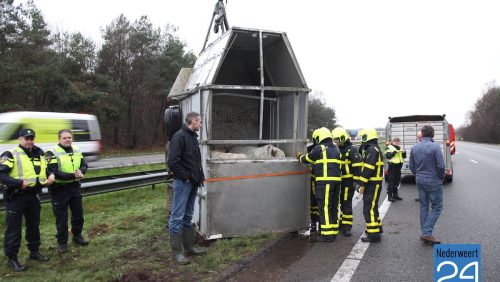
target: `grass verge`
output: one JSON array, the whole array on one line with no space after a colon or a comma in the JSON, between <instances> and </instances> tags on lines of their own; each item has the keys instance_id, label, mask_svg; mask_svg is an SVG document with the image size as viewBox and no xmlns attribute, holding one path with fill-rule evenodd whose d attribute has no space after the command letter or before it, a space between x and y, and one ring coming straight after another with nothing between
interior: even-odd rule
<instances>
[{"instance_id":1,"label":"grass verge","mask_svg":"<svg viewBox=\"0 0 500 282\"><path fill-rule=\"evenodd\" d=\"M205 256L192 257L192 263L186 266L180 266L171 259L168 237L165 231L166 217L166 185L161 185L153 189L149 187L139 188L88 197L83 199L85 216L84 236L92 242L86 247L79 247L69 242L69 252L60 256L57 252L57 245L55 237L55 222L50 203L42 204L41 225L41 253L51 258L48 263L40 263L27 259L28 253L25 241L23 237L19 260L27 265L27 272L15 273L9 270L5 263L0 267L0 280L35 281L133 281L141 280L156 281L195 281L216 279L226 267L254 253L267 243L277 238L277 235L262 235L257 237L228 239L212 242ZM0 241L3 242L5 226L5 210L0 215Z\"/></svg>"},{"instance_id":2,"label":"grass verge","mask_svg":"<svg viewBox=\"0 0 500 282\"><path fill-rule=\"evenodd\" d=\"M139 172L145 172L153 170L158 170L162 169L166 170L166 163L160 163L158 164L148 164L128 166L122 167L90 170L88 170L85 176L87 178L116 175L123 174Z\"/></svg>"}]
</instances>

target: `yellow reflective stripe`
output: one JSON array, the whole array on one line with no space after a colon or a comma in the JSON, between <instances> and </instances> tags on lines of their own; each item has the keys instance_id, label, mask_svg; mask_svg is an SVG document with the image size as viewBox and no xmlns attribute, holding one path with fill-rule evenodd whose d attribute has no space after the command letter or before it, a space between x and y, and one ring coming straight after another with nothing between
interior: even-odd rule
<instances>
[{"instance_id":1,"label":"yellow reflective stripe","mask_svg":"<svg viewBox=\"0 0 500 282\"><path fill-rule=\"evenodd\" d=\"M343 214L343 217L341 218L346 219L352 219L353 217L353 215Z\"/></svg>"},{"instance_id":2,"label":"yellow reflective stripe","mask_svg":"<svg viewBox=\"0 0 500 282\"><path fill-rule=\"evenodd\" d=\"M372 181L376 181L383 180L383 178L381 177L370 177L369 180Z\"/></svg>"},{"instance_id":3,"label":"yellow reflective stripe","mask_svg":"<svg viewBox=\"0 0 500 282\"><path fill-rule=\"evenodd\" d=\"M345 187L344 190L344 201L347 201L348 199L348 195L349 187Z\"/></svg>"},{"instance_id":4,"label":"yellow reflective stripe","mask_svg":"<svg viewBox=\"0 0 500 282\"><path fill-rule=\"evenodd\" d=\"M366 232L369 233L380 233L380 229L378 228L374 229L367 229Z\"/></svg>"},{"instance_id":5,"label":"yellow reflective stripe","mask_svg":"<svg viewBox=\"0 0 500 282\"><path fill-rule=\"evenodd\" d=\"M316 163L334 163L343 164L343 162L337 159L319 159L321 160L317 160ZM323 157L326 158L326 151L324 151L325 156Z\"/></svg>"},{"instance_id":6,"label":"yellow reflective stripe","mask_svg":"<svg viewBox=\"0 0 500 282\"><path fill-rule=\"evenodd\" d=\"M330 184L327 184L326 186L325 193L324 197L325 197L324 213L325 221L325 225L330 225L329 216L329 196Z\"/></svg>"},{"instance_id":7,"label":"yellow reflective stripe","mask_svg":"<svg viewBox=\"0 0 500 282\"><path fill-rule=\"evenodd\" d=\"M338 228L339 226L338 222L337 224L323 224L319 225L322 227L320 228L327 229Z\"/></svg>"},{"instance_id":8,"label":"yellow reflective stripe","mask_svg":"<svg viewBox=\"0 0 500 282\"><path fill-rule=\"evenodd\" d=\"M360 177L358 176L353 176L353 179L356 180L360 180Z\"/></svg>"},{"instance_id":9,"label":"yellow reflective stripe","mask_svg":"<svg viewBox=\"0 0 500 282\"><path fill-rule=\"evenodd\" d=\"M341 178L352 178L353 176L353 174L345 174L347 175L342 175Z\"/></svg>"},{"instance_id":10,"label":"yellow reflective stripe","mask_svg":"<svg viewBox=\"0 0 500 282\"><path fill-rule=\"evenodd\" d=\"M359 179L359 180L363 182L368 183L368 179L364 177L360 176Z\"/></svg>"},{"instance_id":11,"label":"yellow reflective stripe","mask_svg":"<svg viewBox=\"0 0 500 282\"><path fill-rule=\"evenodd\" d=\"M375 220L374 209L376 201L378 197L377 196L378 194L379 184L376 184L374 195L371 205L370 210L370 222L373 223L371 224L376 223L378 227L378 221ZM367 226L369 226L368 224L367 222Z\"/></svg>"},{"instance_id":12,"label":"yellow reflective stripe","mask_svg":"<svg viewBox=\"0 0 500 282\"><path fill-rule=\"evenodd\" d=\"M318 177L317 176L316 181L341 181L341 177Z\"/></svg>"},{"instance_id":13,"label":"yellow reflective stripe","mask_svg":"<svg viewBox=\"0 0 500 282\"><path fill-rule=\"evenodd\" d=\"M366 223L366 226L369 227L378 227L380 226L379 222L369 222L371 223Z\"/></svg>"},{"instance_id":14,"label":"yellow reflective stripe","mask_svg":"<svg viewBox=\"0 0 500 282\"><path fill-rule=\"evenodd\" d=\"M354 167L362 166L364 164L361 162L357 162L359 163L354 163L353 162L352 167Z\"/></svg>"},{"instance_id":15,"label":"yellow reflective stripe","mask_svg":"<svg viewBox=\"0 0 500 282\"><path fill-rule=\"evenodd\" d=\"M365 163L364 162L363 166L370 169L374 170L375 168L375 166Z\"/></svg>"},{"instance_id":16,"label":"yellow reflective stripe","mask_svg":"<svg viewBox=\"0 0 500 282\"><path fill-rule=\"evenodd\" d=\"M377 164L374 165L384 165L384 162L382 161L380 161L380 154L379 156L379 161L375 163Z\"/></svg>"},{"instance_id":17,"label":"yellow reflective stripe","mask_svg":"<svg viewBox=\"0 0 500 282\"><path fill-rule=\"evenodd\" d=\"M305 157L306 161L310 163L313 163L314 165L314 161L309 158L308 154L306 154Z\"/></svg>"},{"instance_id":18,"label":"yellow reflective stripe","mask_svg":"<svg viewBox=\"0 0 500 282\"><path fill-rule=\"evenodd\" d=\"M340 232L337 230L335 231L321 231L321 235L336 235Z\"/></svg>"}]
</instances>

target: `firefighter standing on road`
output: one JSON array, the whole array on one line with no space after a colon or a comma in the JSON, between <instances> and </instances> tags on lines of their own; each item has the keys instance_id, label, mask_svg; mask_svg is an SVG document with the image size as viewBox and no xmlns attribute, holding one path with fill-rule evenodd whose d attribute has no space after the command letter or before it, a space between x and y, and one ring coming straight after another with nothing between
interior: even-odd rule
<instances>
[{"instance_id":1,"label":"firefighter standing on road","mask_svg":"<svg viewBox=\"0 0 500 282\"><path fill-rule=\"evenodd\" d=\"M341 217L340 232L346 236L351 236L351 231L353 222L352 201L355 189L354 186L354 180L359 180L361 170L362 162L361 158L356 147L352 145L345 129L341 127L337 127L332 132L333 139L339 148L341 154L342 166L342 182L340 196L340 210L342 215Z\"/></svg>"},{"instance_id":2,"label":"firefighter standing on road","mask_svg":"<svg viewBox=\"0 0 500 282\"><path fill-rule=\"evenodd\" d=\"M317 134L315 140L316 146L307 154L297 156L300 162L306 164L313 164L313 173L316 177L315 192L319 210L320 226L320 235L316 237L316 242L331 242L335 240L336 236L339 232L338 209L341 180L341 167L340 152L332 142L331 131L324 127L317 130Z\"/></svg>"},{"instance_id":3,"label":"firefighter standing on road","mask_svg":"<svg viewBox=\"0 0 500 282\"><path fill-rule=\"evenodd\" d=\"M377 133L375 129L370 128L368 129L364 129L360 132L362 141L362 153L363 165L360 178L357 182L359 186L358 191L363 194L363 213L366 223L366 236L360 239L364 242L381 242L382 224L378 209L378 204L382 187L383 165L383 160L381 151L378 145Z\"/></svg>"},{"instance_id":4,"label":"firefighter standing on road","mask_svg":"<svg viewBox=\"0 0 500 282\"><path fill-rule=\"evenodd\" d=\"M385 156L387 160L388 164L388 189L387 187L388 199L389 201L394 202L397 200L402 200L398 193L398 189L401 178L401 171L404 161L406 157L406 152L400 148L400 140L397 136L392 140L391 144L386 147L386 151Z\"/></svg>"},{"instance_id":5,"label":"firefighter standing on road","mask_svg":"<svg viewBox=\"0 0 500 282\"><path fill-rule=\"evenodd\" d=\"M4 250L5 254L8 258L8 266L13 270L17 272L26 270L25 266L19 263L17 257L21 243L22 227L22 219L24 215L26 228L25 235L27 242L27 246L30 252L29 257L30 259L42 262L50 260L39 253L40 240L40 232L39 228L41 207L38 193L45 184L51 185L54 180L53 174L47 177L46 170L46 164L43 150L34 145L35 133L32 129L22 129L19 133L19 146L3 153L0 157L0 181L8 187L4 194L4 198L6 202L6 226L4 240Z\"/></svg>"},{"instance_id":6,"label":"firefighter standing on road","mask_svg":"<svg viewBox=\"0 0 500 282\"><path fill-rule=\"evenodd\" d=\"M71 144L73 136L70 130L61 130L58 132L59 142L57 145L46 152L46 156L48 164L48 174L55 174L55 183L49 187L53 211L56 221L56 225L58 248L59 253L67 253L68 229L68 207L71 211L71 231L73 235L73 242L78 245L85 247L88 243L82 235L83 226L84 222L80 181L84 176L88 167L79 148Z\"/></svg>"}]
</instances>

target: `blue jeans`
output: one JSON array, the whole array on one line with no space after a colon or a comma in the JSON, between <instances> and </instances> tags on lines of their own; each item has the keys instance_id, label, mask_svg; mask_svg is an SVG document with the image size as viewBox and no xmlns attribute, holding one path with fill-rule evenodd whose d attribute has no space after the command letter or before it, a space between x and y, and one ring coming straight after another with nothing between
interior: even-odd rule
<instances>
[{"instance_id":1,"label":"blue jeans","mask_svg":"<svg viewBox=\"0 0 500 282\"><path fill-rule=\"evenodd\" d=\"M422 235L432 235L433 229L435 224L439 217L442 210L443 194L443 188L442 184L434 185L421 184L417 183L417 187L419 192L420 212L420 220ZM432 210L429 213L429 208Z\"/></svg>"},{"instance_id":2,"label":"blue jeans","mask_svg":"<svg viewBox=\"0 0 500 282\"><path fill-rule=\"evenodd\" d=\"M174 177L173 188L173 195L172 212L170 216L168 229L170 233L177 233L182 232L182 228L190 228L192 227L191 223L193 215L194 207L198 187L193 187L191 183Z\"/></svg>"}]
</instances>

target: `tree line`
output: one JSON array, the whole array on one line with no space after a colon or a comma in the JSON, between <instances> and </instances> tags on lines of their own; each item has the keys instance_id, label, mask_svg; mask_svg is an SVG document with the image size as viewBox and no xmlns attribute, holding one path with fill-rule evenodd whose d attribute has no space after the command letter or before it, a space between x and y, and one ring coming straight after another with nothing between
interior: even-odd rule
<instances>
[{"instance_id":1,"label":"tree line","mask_svg":"<svg viewBox=\"0 0 500 282\"><path fill-rule=\"evenodd\" d=\"M13 0L0 0L0 112L13 111L39 111L89 113L97 116L101 126L102 140L106 148L143 148L165 144L165 134L163 122L163 114L169 103L167 97L171 87L181 67L193 67L196 57L192 52L186 51L186 46L176 35L176 29L170 25L163 28L155 27L145 15L133 22L123 15L111 21L102 31L102 45L98 48L96 42L80 33L53 32L49 30L41 12L32 1L22 4L14 5ZM333 128L335 124L335 110L327 106L321 94L313 94L309 100L309 110L308 137L311 137L312 130L322 126Z\"/></svg>"},{"instance_id":2,"label":"tree line","mask_svg":"<svg viewBox=\"0 0 500 282\"><path fill-rule=\"evenodd\" d=\"M14 5L12 0L0 0L0 112L20 110L62 112L82 112L95 114L100 121L104 144L115 147L136 148L164 144L163 113L168 104L167 95L181 67L191 67L197 58L194 54L186 51L186 45L175 35L176 29L171 26L160 28L154 26L146 15L132 22L123 15L113 20L102 32L103 44L99 49L93 40L78 32L74 33L63 32L53 33L49 30L41 12L32 1L22 4Z\"/></svg>"},{"instance_id":3,"label":"tree line","mask_svg":"<svg viewBox=\"0 0 500 282\"><path fill-rule=\"evenodd\" d=\"M500 144L500 87L492 85L490 85L480 98L476 102L473 109L469 114L467 124L458 130L457 134L461 136L464 140L478 142Z\"/></svg>"}]
</instances>

